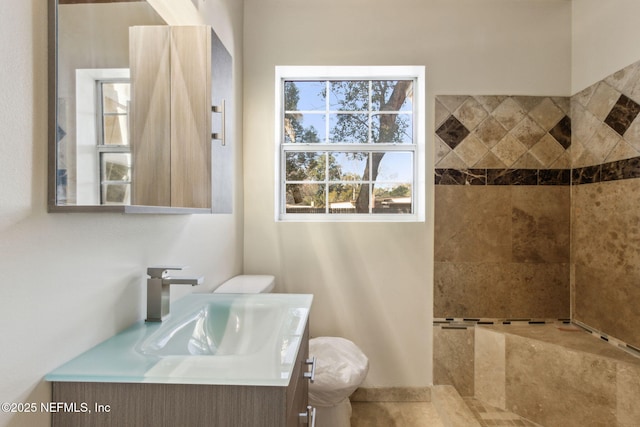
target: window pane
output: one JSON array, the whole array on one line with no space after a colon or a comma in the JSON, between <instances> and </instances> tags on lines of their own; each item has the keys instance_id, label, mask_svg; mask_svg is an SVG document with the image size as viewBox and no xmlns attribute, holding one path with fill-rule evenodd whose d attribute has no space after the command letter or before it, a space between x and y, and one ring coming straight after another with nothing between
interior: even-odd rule
<instances>
[{"instance_id":1,"label":"window pane","mask_svg":"<svg viewBox=\"0 0 640 427\"><path fill-rule=\"evenodd\" d=\"M130 100L130 83L102 83L103 105L103 113L106 114L116 113L121 114L127 114Z\"/></svg>"},{"instance_id":2,"label":"window pane","mask_svg":"<svg viewBox=\"0 0 640 427\"><path fill-rule=\"evenodd\" d=\"M130 204L130 184L114 184L108 183L102 185L102 204Z\"/></svg>"},{"instance_id":3,"label":"window pane","mask_svg":"<svg viewBox=\"0 0 640 427\"><path fill-rule=\"evenodd\" d=\"M330 173L330 180L351 181L360 181L370 179L365 174L369 155L368 153L354 152L337 152L329 154L330 164L330 171L335 171L335 173Z\"/></svg>"},{"instance_id":4,"label":"window pane","mask_svg":"<svg viewBox=\"0 0 640 427\"><path fill-rule=\"evenodd\" d=\"M128 115L111 115L109 116L104 116L103 127L103 144L108 145L129 145L128 130Z\"/></svg>"},{"instance_id":5,"label":"window pane","mask_svg":"<svg viewBox=\"0 0 640 427\"><path fill-rule=\"evenodd\" d=\"M376 114L372 116L372 142L377 143L404 143L411 144L413 140L412 116L407 114Z\"/></svg>"},{"instance_id":6,"label":"window pane","mask_svg":"<svg viewBox=\"0 0 640 427\"><path fill-rule=\"evenodd\" d=\"M335 214L346 214L357 213L356 206L360 191L364 188L368 189L368 187L361 184L342 183L340 184L333 184L329 186L329 196L330 208L329 212Z\"/></svg>"},{"instance_id":7,"label":"window pane","mask_svg":"<svg viewBox=\"0 0 640 427\"><path fill-rule=\"evenodd\" d=\"M402 183L400 184L376 184L374 191L374 201L373 214L411 214L413 210L412 201L412 189L410 183Z\"/></svg>"},{"instance_id":8,"label":"window pane","mask_svg":"<svg viewBox=\"0 0 640 427\"><path fill-rule=\"evenodd\" d=\"M130 181L131 165L131 153L101 153L101 165L102 181Z\"/></svg>"},{"instance_id":9,"label":"window pane","mask_svg":"<svg viewBox=\"0 0 640 427\"><path fill-rule=\"evenodd\" d=\"M287 152L285 157L286 161L286 181L317 181L325 179L326 161L326 154L319 152Z\"/></svg>"},{"instance_id":10,"label":"window pane","mask_svg":"<svg viewBox=\"0 0 640 427\"><path fill-rule=\"evenodd\" d=\"M326 111L326 100L325 96L326 90L326 83L323 81L286 81L284 87L284 101L285 111Z\"/></svg>"},{"instance_id":11,"label":"window pane","mask_svg":"<svg viewBox=\"0 0 640 427\"><path fill-rule=\"evenodd\" d=\"M369 81L329 81L330 89L329 101L331 110L350 111L368 111L369 101Z\"/></svg>"},{"instance_id":12,"label":"window pane","mask_svg":"<svg viewBox=\"0 0 640 427\"><path fill-rule=\"evenodd\" d=\"M382 182L411 182L413 178L413 156L411 152L388 152L386 153L374 153L373 156L378 156L382 155L378 168L378 174L375 181Z\"/></svg>"},{"instance_id":13,"label":"window pane","mask_svg":"<svg viewBox=\"0 0 640 427\"><path fill-rule=\"evenodd\" d=\"M409 80L400 80L392 81L372 81L372 111L412 111L413 81Z\"/></svg>"},{"instance_id":14,"label":"window pane","mask_svg":"<svg viewBox=\"0 0 640 427\"><path fill-rule=\"evenodd\" d=\"M285 143L311 143L324 142L326 139L326 133L325 129L326 117L324 114L285 114L284 123Z\"/></svg>"},{"instance_id":15,"label":"window pane","mask_svg":"<svg viewBox=\"0 0 640 427\"><path fill-rule=\"evenodd\" d=\"M369 139L369 129L368 114L330 114L330 142L339 143L367 143Z\"/></svg>"},{"instance_id":16,"label":"window pane","mask_svg":"<svg viewBox=\"0 0 640 427\"><path fill-rule=\"evenodd\" d=\"M286 184L286 213L326 213L325 206L325 185L321 184Z\"/></svg>"}]
</instances>

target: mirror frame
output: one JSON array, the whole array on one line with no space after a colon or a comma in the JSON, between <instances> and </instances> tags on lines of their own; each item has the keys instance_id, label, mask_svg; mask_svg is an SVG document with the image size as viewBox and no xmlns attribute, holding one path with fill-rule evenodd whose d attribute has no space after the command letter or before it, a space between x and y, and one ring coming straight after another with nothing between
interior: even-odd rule
<instances>
[{"instance_id":1,"label":"mirror frame","mask_svg":"<svg viewBox=\"0 0 640 427\"><path fill-rule=\"evenodd\" d=\"M151 214L212 214L212 208L191 208L156 206L126 205L57 205L57 175L58 167L57 144L58 90L58 0L48 0L48 26L47 30L48 38L47 46L48 50L48 91L47 158L47 213L67 213L71 212L84 213L90 212L101 213L111 212L120 213Z\"/></svg>"}]
</instances>

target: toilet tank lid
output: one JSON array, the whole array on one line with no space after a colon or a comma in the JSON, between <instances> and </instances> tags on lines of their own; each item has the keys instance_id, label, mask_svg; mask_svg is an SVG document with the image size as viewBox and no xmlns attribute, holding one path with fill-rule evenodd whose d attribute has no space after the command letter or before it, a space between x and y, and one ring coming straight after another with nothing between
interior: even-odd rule
<instances>
[{"instance_id":1,"label":"toilet tank lid","mask_svg":"<svg viewBox=\"0 0 640 427\"><path fill-rule=\"evenodd\" d=\"M247 293L245 294L256 293L267 293L274 289L275 278L271 275L238 275L228 280L214 290L215 293L236 293L240 294Z\"/></svg>"}]
</instances>

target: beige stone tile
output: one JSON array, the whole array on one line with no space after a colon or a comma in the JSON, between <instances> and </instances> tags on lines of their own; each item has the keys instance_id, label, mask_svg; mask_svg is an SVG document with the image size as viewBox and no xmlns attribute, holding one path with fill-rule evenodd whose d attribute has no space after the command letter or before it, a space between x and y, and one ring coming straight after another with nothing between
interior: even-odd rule
<instances>
[{"instance_id":1,"label":"beige stone tile","mask_svg":"<svg viewBox=\"0 0 640 427\"><path fill-rule=\"evenodd\" d=\"M508 97L501 95L491 95L487 96L474 96L475 99L484 107L487 112L491 113Z\"/></svg>"},{"instance_id":2,"label":"beige stone tile","mask_svg":"<svg viewBox=\"0 0 640 427\"><path fill-rule=\"evenodd\" d=\"M572 164L571 161L571 155L569 151L565 151L560 157L550 165L551 170L552 169L570 169Z\"/></svg>"},{"instance_id":3,"label":"beige stone tile","mask_svg":"<svg viewBox=\"0 0 640 427\"><path fill-rule=\"evenodd\" d=\"M576 94L571 97L572 103L575 102L583 107L587 107L587 106L597 87L597 84L593 84ZM572 107L572 113L573 111L573 105Z\"/></svg>"},{"instance_id":4,"label":"beige stone tile","mask_svg":"<svg viewBox=\"0 0 640 427\"><path fill-rule=\"evenodd\" d=\"M474 396L474 328L470 327L463 329L446 329L439 326L434 326L433 333L433 382L437 385L451 385L455 387L462 396Z\"/></svg>"},{"instance_id":5,"label":"beige stone tile","mask_svg":"<svg viewBox=\"0 0 640 427\"><path fill-rule=\"evenodd\" d=\"M604 81L618 91L622 93L625 87L629 82L633 78L634 74L638 68L639 63L637 62L624 68L605 78Z\"/></svg>"},{"instance_id":6,"label":"beige stone tile","mask_svg":"<svg viewBox=\"0 0 640 427\"><path fill-rule=\"evenodd\" d=\"M569 316L569 263L447 263L436 262L434 266L434 316L440 318L448 317L493 318L565 318Z\"/></svg>"},{"instance_id":7,"label":"beige stone tile","mask_svg":"<svg viewBox=\"0 0 640 427\"><path fill-rule=\"evenodd\" d=\"M609 162L633 158L639 156L640 154L636 149L624 140L620 140L616 146L615 146L604 161Z\"/></svg>"},{"instance_id":8,"label":"beige stone tile","mask_svg":"<svg viewBox=\"0 0 640 427\"><path fill-rule=\"evenodd\" d=\"M531 148L529 152L538 159L543 166L547 168L565 152L564 148L549 134L545 134L536 145Z\"/></svg>"},{"instance_id":9,"label":"beige stone tile","mask_svg":"<svg viewBox=\"0 0 640 427\"><path fill-rule=\"evenodd\" d=\"M432 396L433 404L444 424L449 427L480 427L480 425L471 411L454 387L447 385L439 385L433 387Z\"/></svg>"},{"instance_id":10,"label":"beige stone tile","mask_svg":"<svg viewBox=\"0 0 640 427\"><path fill-rule=\"evenodd\" d=\"M551 129L562 119L565 114L550 98L544 98L536 107L529 112L529 116L533 118L545 131L549 131Z\"/></svg>"},{"instance_id":11,"label":"beige stone tile","mask_svg":"<svg viewBox=\"0 0 640 427\"><path fill-rule=\"evenodd\" d=\"M571 116L571 97L551 97L552 101L562 110L565 115Z\"/></svg>"},{"instance_id":12,"label":"beige stone tile","mask_svg":"<svg viewBox=\"0 0 640 427\"><path fill-rule=\"evenodd\" d=\"M449 116L451 113L447 109L440 101L438 97L436 97L435 104L434 119L435 129L438 129L439 127Z\"/></svg>"},{"instance_id":13,"label":"beige stone tile","mask_svg":"<svg viewBox=\"0 0 640 427\"><path fill-rule=\"evenodd\" d=\"M572 102L572 148L576 143L587 144L602 123L602 120L598 119L594 114L589 111L583 106L576 102Z\"/></svg>"},{"instance_id":14,"label":"beige stone tile","mask_svg":"<svg viewBox=\"0 0 640 427\"><path fill-rule=\"evenodd\" d=\"M527 149L520 141L510 134L508 134L490 150L490 151L510 168L523 154L527 152Z\"/></svg>"},{"instance_id":15,"label":"beige stone tile","mask_svg":"<svg viewBox=\"0 0 640 427\"><path fill-rule=\"evenodd\" d=\"M519 103L512 98L508 97L492 112L493 117L498 121L509 131L515 127L526 115L526 111L521 107Z\"/></svg>"},{"instance_id":16,"label":"beige stone tile","mask_svg":"<svg viewBox=\"0 0 640 427\"><path fill-rule=\"evenodd\" d=\"M624 180L577 186L572 189L574 210L572 228L573 241L572 250L572 259L575 264L575 318L598 330L636 346L640 346L640 330L635 326L640 323L640 313L637 309L640 305L640 289L637 285L640 274L640 212L637 208L640 204L639 179Z\"/></svg>"},{"instance_id":17,"label":"beige stone tile","mask_svg":"<svg viewBox=\"0 0 640 427\"><path fill-rule=\"evenodd\" d=\"M474 131L475 135L489 148L493 147L507 134L507 130L494 118L490 116L485 119Z\"/></svg>"},{"instance_id":18,"label":"beige stone tile","mask_svg":"<svg viewBox=\"0 0 640 427\"><path fill-rule=\"evenodd\" d=\"M436 100L450 113L452 113L470 97L466 95L437 95Z\"/></svg>"},{"instance_id":19,"label":"beige stone tile","mask_svg":"<svg viewBox=\"0 0 640 427\"><path fill-rule=\"evenodd\" d=\"M471 134L460 143L454 150L460 159L464 162L467 167L471 168L488 153L488 149L475 135Z\"/></svg>"},{"instance_id":20,"label":"beige stone tile","mask_svg":"<svg viewBox=\"0 0 640 427\"><path fill-rule=\"evenodd\" d=\"M512 188L512 218L513 260L517 262L551 262L568 263L570 256L570 222L571 194L568 186L520 186Z\"/></svg>"},{"instance_id":21,"label":"beige stone tile","mask_svg":"<svg viewBox=\"0 0 640 427\"><path fill-rule=\"evenodd\" d=\"M488 115L487 111L482 106L475 98L469 97L454 113L454 115L468 130L473 131Z\"/></svg>"},{"instance_id":22,"label":"beige stone tile","mask_svg":"<svg viewBox=\"0 0 640 427\"><path fill-rule=\"evenodd\" d=\"M569 263L515 263L508 266L510 270L508 301L507 305L508 309L504 317L513 318L568 318L570 314L570 296Z\"/></svg>"},{"instance_id":23,"label":"beige stone tile","mask_svg":"<svg viewBox=\"0 0 640 427\"><path fill-rule=\"evenodd\" d=\"M596 117L602 121L606 118L611 109L617 101L620 95L620 93L608 84L602 81L596 84L596 88L587 106L588 110L593 113Z\"/></svg>"},{"instance_id":24,"label":"beige stone tile","mask_svg":"<svg viewBox=\"0 0 640 427\"><path fill-rule=\"evenodd\" d=\"M525 111L529 112L539 105L545 98L540 96L513 96L513 100L514 99L523 107Z\"/></svg>"},{"instance_id":25,"label":"beige stone tile","mask_svg":"<svg viewBox=\"0 0 640 427\"><path fill-rule=\"evenodd\" d=\"M637 427L640 416L640 405L638 404L640 397L640 367L618 362L617 369L617 425L621 427Z\"/></svg>"},{"instance_id":26,"label":"beige stone tile","mask_svg":"<svg viewBox=\"0 0 640 427\"><path fill-rule=\"evenodd\" d=\"M453 151L448 152L441 160L436 163L436 168L445 168L460 169L464 169L468 167L463 160Z\"/></svg>"},{"instance_id":27,"label":"beige stone tile","mask_svg":"<svg viewBox=\"0 0 640 427\"><path fill-rule=\"evenodd\" d=\"M598 161L599 163L603 163L608 156L621 139L621 137L615 131L605 124L603 122L596 130L595 134L592 137L585 145L585 149L591 153Z\"/></svg>"},{"instance_id":28,"label":"beige stone tile","mask_svg":"<svg viewBox=\"0 0 640 427\"><path fill-rule=\"evenodd\" d=\"M624 140L634 148L635 150L640 151L640 119L636 118L631 124L627 130L624 135Z\"/></svg>"},{"instance_id":29,"label":"beige stone tile","mask_svg":"<svg viewBox=\"0 0 640 427\"><path fill-rule=\"evenodd\" d=\"M491 152L487 152L484 157L477 162L475 166L477 168L497 169L501 169L506 168L506 165Z\"/></svg>"},{"instance_id":30,"label":"beige stone tile","mask_svg":"<svg viewBox=\"0 0 640 427\"><path fill-rule=\"evenodd\" d=\"M439 164L451 151L451 148L436 135L435 138L435 148L434 152L435 158L435 163L436 167L440 167Z\"/></svg>"},{"instance_id":31,"label":"beige stone tile","mask_svg":"<svg viewBox=\"0 0 640 427\"><path fill-rule=\"evenodd\" d=\"M615 418L616 402L616 367L614 361L585 353L569 351L562 347L511 335L506 335L506 406L508 410L544 426L565 426L610 425Z\"/></svg>"},{"instance_id":32,"label":"beige stone tile","mask_svg":"<svg viewBox=\"0 0 640 427\"><path fill-rule=\"evenodd\" d=\"M624 94L636 102L640 104L640 67L636 66L632 71L631 75L627 83L622 91Z\"/></svg>"},{"instance_id":33,"label":"beige stone tile","mask_svg":"<svg viewBox=\"0 0 640 427\"><path fill-rule=\"evenodd\" d=\"M528 148L530 149L535 146L546 133L546 131L531 118L527 116L517 125L511 130L511 134L514 136Z\"/></svg>"},{"instance_id":34,"label":"beige stone tile","mask_svg":"<svg viewBox=\"0 0 640 427\"><path fill-rule=\"evenodd\" d=\"M431 387L375 387L373 388L359 387L350 397L351 402L431 402Z\"/></svg>"},{"instance_id":35,"label":"beige stone tile","mask_svg":"<svg viewBox=\"0 0 640 427\"><path fill-rule=\"evenodd\" d=\"M544 169L545 167L531 152L523 153L523 156L518 159L511 167L513 168L526 169Z\"/></svg>"},{"instance_id":36,"label":"beige stone tile","mask_svg":"<svg viewBox=\"0 0 640 427\"><path fill-rule=\"evenodd\" d=\"M352 408L351 427L444 427L440 418L433 404L426 402L420 403L376 402L372 403L352 402Z\"/></svg>"},{"instance_id":37,"label":"beige stone tile","mask_svg":"<svg viewBox=\"0 0 640 427\"><path fill-rule=\"evenodd\" d=\"M508 313L516 308L512 306L510 294L511 272L509 264L497 263L442 263L436 262L434 266L434 317L443 317L499 318L508 317Z\"/></svg>"},{"instance_id":38,"label":"beige stone tile","mask_svg":"<svg viewBox=\"0 0 640 427\"><path fill-rule=\"evenodd\" d=\"M474 363L475 397L496 407L501 409L505 409L506 401L505 389L506 385L505 356L505 335L480 327L475 327L475 358Z\"/></svg>"},{"instance_id":39,"label":"beige stone tile","mask_svg":"<svg viewBox=\"0 0 640 427\"><path fill-rule=\"evenodd\" d=\"M511 260L511 188L498 186L435 186L435 261L491 262Z\"/></svg>"}]
</instances>

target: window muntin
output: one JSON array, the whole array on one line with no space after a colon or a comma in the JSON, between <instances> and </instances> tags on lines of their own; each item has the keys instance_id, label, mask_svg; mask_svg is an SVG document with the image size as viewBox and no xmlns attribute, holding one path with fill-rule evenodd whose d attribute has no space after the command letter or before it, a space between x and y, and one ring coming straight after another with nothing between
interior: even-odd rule
<instances>
[{"instance_id":1,"label":"window muntin","mask_svg":"<svg viewBox=\"0 0 640 427\"><path fill-rule=\"evenodd\" d=\"M278 153L280 170L278 177L277 220L303 220L307 218L334 220L416 220L424 220L424 201L422 196L424 165L424 145L423 112L418 112L418 107L425 102L420 96L416 99L416 93L422 93L424 68L411 66L411 73L402 72L402 78L392 72L408 67L393 67L388 78L345 77L320 79L303 69L312 67L278 67L280 72L277 78L279 102L278 131ZM284 69L296 68L295 76L288 76ZM330 67L338 73L348 67ZM370 71L374 67L364 67Z\"/></svg>"}]
</instances>

